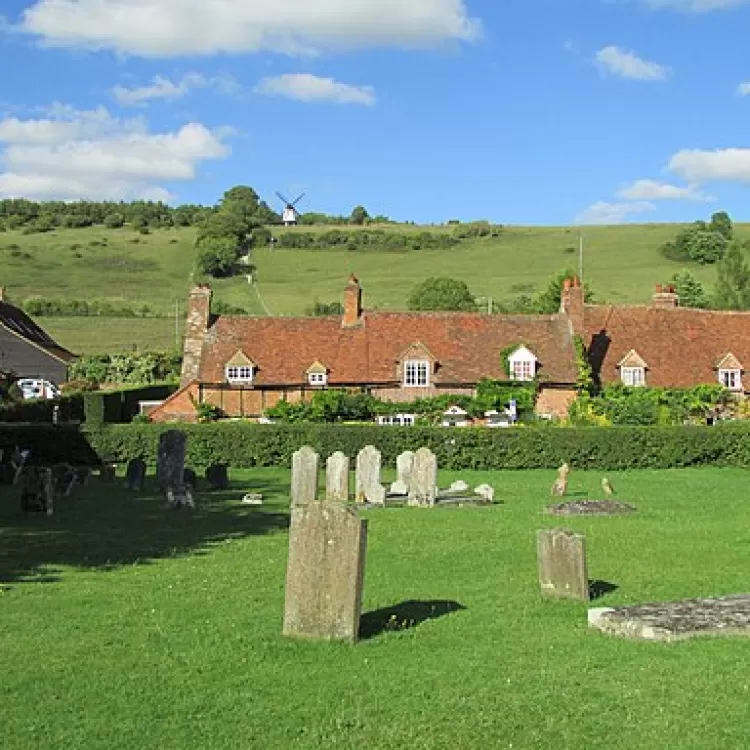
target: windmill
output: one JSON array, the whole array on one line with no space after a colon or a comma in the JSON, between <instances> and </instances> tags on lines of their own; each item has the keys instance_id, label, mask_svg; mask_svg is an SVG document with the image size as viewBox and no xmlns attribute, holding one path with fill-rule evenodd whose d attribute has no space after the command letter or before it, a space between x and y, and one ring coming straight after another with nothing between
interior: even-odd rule
<instances>
[{"instance_id":1,"label":"windmill","mask_svg":"<svg viewBox=\"0 0 750 750\"><path fill-rule=\"evenodd\" d=\"M292 226L296 225L299 213L296 207L299 202L305 195L304 193L300 194L295 200L291 202L278 192L275 193L284 204L285 206L282 215L282 221L285 226Z\"/></svg>"}]
</instances>

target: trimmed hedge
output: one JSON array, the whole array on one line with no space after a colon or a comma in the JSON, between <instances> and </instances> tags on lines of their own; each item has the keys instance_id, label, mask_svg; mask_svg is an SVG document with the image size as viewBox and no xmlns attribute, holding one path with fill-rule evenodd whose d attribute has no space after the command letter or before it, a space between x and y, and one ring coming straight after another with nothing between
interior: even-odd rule
<instances>
[{"instance_id":1,"label":"trimmed hedge","mask_svg":"<svg viewBox=\"0 0 750 750\"><path fill-rule=\"evenodd\" d=\"M95 466L101 462L88 437L75 425L67 425L53 426L49 424L0 424L0 449L4 450L6 463L7 457L15 445L31 451L29 463L35 465L49 465L57 463L68 463L80 466Z\"/></svg>"},{"instance_id":2,"label":"trimmed hedge","mask_svg":"<svg viewBox=\"0 0 750 750\"><path fill-rule=\"evenodd\" d=\"M94 391L83 394L84 411L86 424L94 427L107 423L129 423L139 412L139 401L157 401L164 400L177 390L178 386L174 384L156 384L154 385L137 387L113 391Z\"/></svg>"},{"instance_id":3,"label":"trimmed hedge","mask_svg":"<svg viewBox=\"0 0 750 750\"><path fill-rule=\"evenodd\" d=\"M59 412L58 416L60 422L79 422L83 421L84 409L82 394L74 394L53 400L49 399L38 399L13 403L0 407L0 422L15 423L52 423L54 406L59 405Z\"/></svg>"},{"instance_id":4,"label":"trimmed hedge","mask_svg":"<svg viewBox=\"0 0 750 750\"><path fill-rule=\"evenodd\" d=\"M393 466L399 453L425 446L435 451L440 468L481 470L556 468L566 460L573 468L611 470L683 467L703 465L750 467L750 425L737 423L712 427L651 427L487 429L483 428L382 427L366 425L326 425L322 424L258 425L243 423L215 423L200 425L173 425L151 424L112 425L97 429L86 429L85 434L95 452L104 460L123 462L140 455L152 465L155 461L159 435L169 429L181 429L189 435L187 463L197 469L202 469L213 463L226 463L236 468L290 466L292 453L304 444L318 450L323 460L338 449L353 458L364 445L373 444L382 452L384 464Z\"/></svg>"}]
</instances>

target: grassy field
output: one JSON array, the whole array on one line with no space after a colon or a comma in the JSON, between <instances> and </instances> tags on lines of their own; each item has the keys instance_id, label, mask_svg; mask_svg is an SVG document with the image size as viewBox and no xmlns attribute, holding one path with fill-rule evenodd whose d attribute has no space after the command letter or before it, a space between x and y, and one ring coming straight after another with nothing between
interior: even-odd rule
<instances>
[{"instance_id":1,"label":"grassy field","mask_svg":"<svg viewBox=\"0 0 750 750\"><path fill-rule=\"evenodd\" d=\"M250 314L300 315L316 301L340 301L348 273L354 272L362 279L368 309L405 309L410 289L429 276L451 276L466 281L475 296L502 301L541 290L552 275L566 267L577 267L578 229L510 227L497 239L467 241L451 249L410 251L261 249L252 254L259 284L252 286L244 276L212 281L218 300L246 309ZM144 236L129 229L62 229L46 234L23 235L19 232L0 233L1 280L17 302L34 295L52 298L118 300L147 305L161 315L173 317L176 303L183 316L187 292L193 282L194 229L163 229ZM600 301L644 303L650 299L655 283L664 283L686 264L667 261L657 252L659 246L676 235L678 225L653 224L585 228L585 277ZM59 337L60 343L74 351L107 350L113 346L130 348L130 335L110 337L99 319L76 319L71 322L50 322L47 317L41 322ZM148 319L137 319L131 324L137 340L161 340L160 325ZM708 288L714 284L715 268L694 266L690 269ZM395 227L387 232L452 231L443 227ZM750 225L737 225L738 236L750 239Z\"/></svg>"},{"instance_id":2,"label":"grassy field","mask_svg":"<svg viewBox=\"0 0 750 750\"><path fill-rule=\"evenodd\" d=\"M287 544L287 471L261 470L234 474L232 491L199 496L196 512L169 512L154 494L133 496L94 480L80 495L60 503L54 518L22 518L9 487L0 491L0 547L3 746L13 750L58 748L158 749L291 748L585 748L741 748L747 745L749 638L706 638L674 644L630 642L587 630L585 605L541 599L536 581L535 532L558 523L540 513L555 472L444 473L441 484L457 478L495 483L503 506L460 509L390 509L370 513L363 621L368 637L354 647L291 641L280 637ZM611 475L622 499L633 502L641 511L633 517L566 519L565 525L587 534L590 576L616 585L595 607L749 591L750 535L739 519L747 516L747 471L696 469ZM437 601L456 611L407 629L383 629L383 610L410 601ZM574 472L570 487L575 496L595 496L601 475ZM265 493L269 502L261 510L242 506L237 500L248 487Z\"/></svg>"}]
</instances>

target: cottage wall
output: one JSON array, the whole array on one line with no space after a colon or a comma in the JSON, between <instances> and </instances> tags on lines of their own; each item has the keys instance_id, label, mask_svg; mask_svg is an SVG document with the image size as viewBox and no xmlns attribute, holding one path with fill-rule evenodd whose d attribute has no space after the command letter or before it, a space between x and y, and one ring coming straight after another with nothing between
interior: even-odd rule
<instances>
[{"instance_id":1,"label":"cottage wall","mask_svg":"<svg viewBox=\"0 0 750 750\"><path fill-rule=\"evenodd\" d=\"M576 391L572 389L542 387L538 395L535 409L535 413L539 415L549 415L553 417L561 419L565 418L568 414L569 407L574 403L577 397Z\"/></svg>"},{"instance_id":2,"label":"cottage wall","mask_svg":"<svg viewBox=\"0 0 750 750\"><path fill-rule=\"evenodd\" d=\"M12 371L22 378L36 378L48 380L58 385L64 383L67 379L67 364L59 360L40 348L0 327L0 370L7 370Z\"/></svg>"}]
</instances>

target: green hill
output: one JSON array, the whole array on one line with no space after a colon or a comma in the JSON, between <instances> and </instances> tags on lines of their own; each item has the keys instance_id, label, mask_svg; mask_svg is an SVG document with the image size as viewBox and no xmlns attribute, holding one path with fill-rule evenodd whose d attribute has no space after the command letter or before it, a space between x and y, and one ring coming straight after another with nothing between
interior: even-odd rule
<instances>
[{"instance_id":1,"label":"green hill","mask_svg":"<svg viewBox=\"0 0 750 750\"><path fill-rule=\"evenodd\" d=\"M122 318L90 317L64 318L44 317L39 322L66 347L79 353L137 347L169 348L175 345L175 310L181 322L188 290L193 283L195 228L160 229L144 235L127 228L113 230L95 227L84 229L61 229L37 235L11 231L0 233L0 284L6 285L11 300L19 304L33 295L49 299L98 299L138 306L147 305L154 317ZM578 266L578 229L507 227L498 238L466 240L448 249L399 250L375 248L353 250L342 247L319 249L263 248L252 252L258 285L251 285L243 275L211 282L219 302L243 308L252 314L300 315L316 301L339 301L349 272L359 275L365 292L365 305L371 309L404 309L409 291L428 276L451 276L465 281L476 296L501 302L542 289L552 275L563 268ZM592 286L599 301L647 303L656 283L662 283L687 264L668 261L657 252L659 246L676 235L679 225L655 224L584 228L586 283ZM452 232L452 227L407 227L396 225L383 227L383 232ZM714 284L715 268L689 265L694 275L709 288ZM750 239L750 225L734 225L739 238ZM279 230L295 232L328 231L330 227Z\"/></svg>"}]
</instances>

